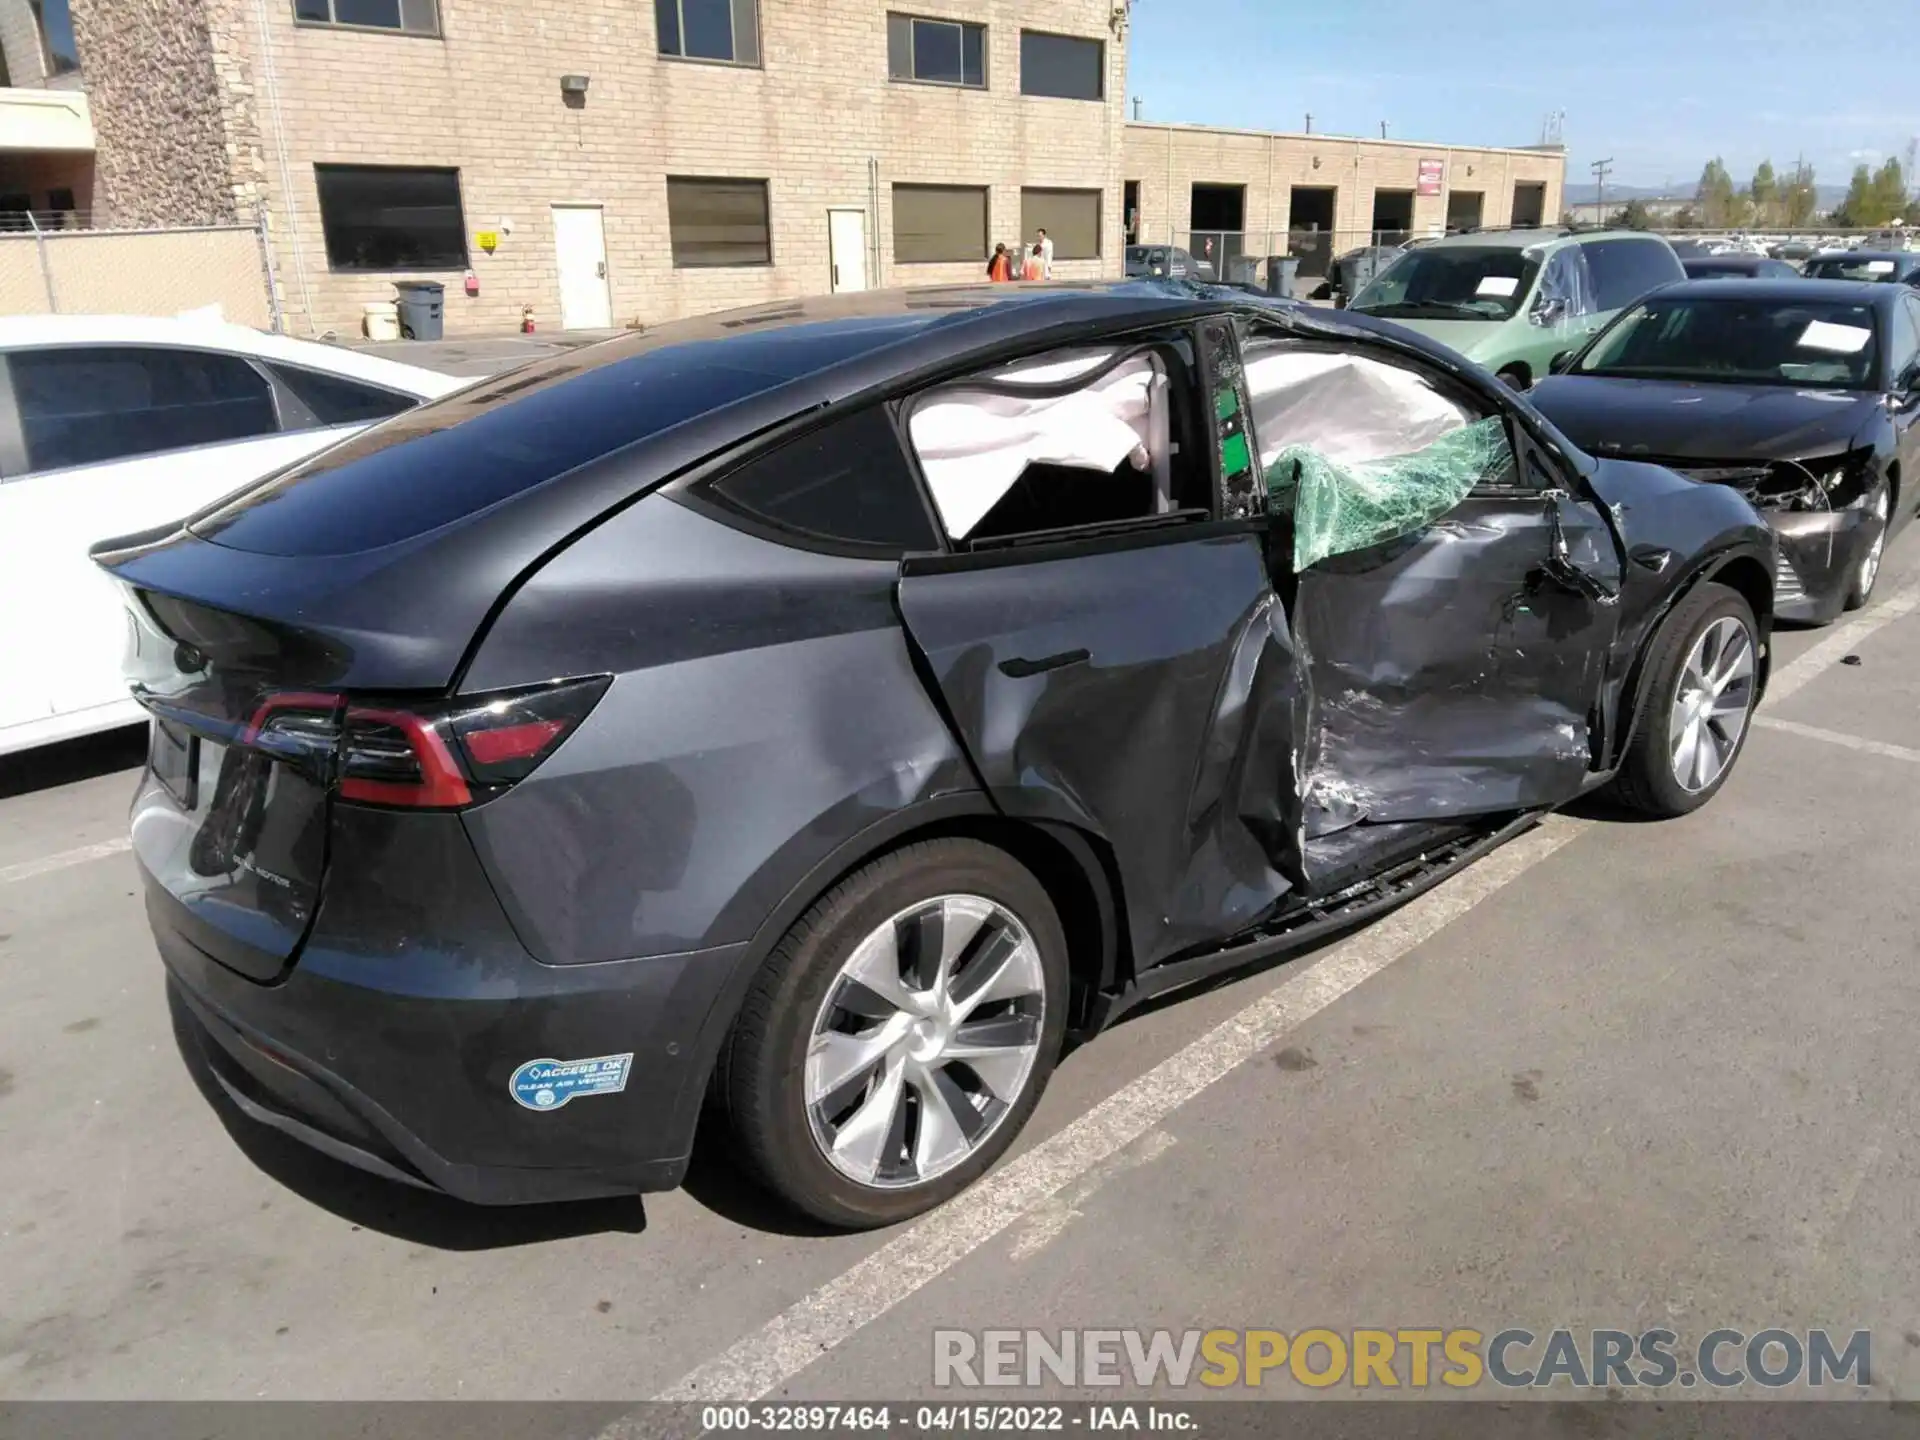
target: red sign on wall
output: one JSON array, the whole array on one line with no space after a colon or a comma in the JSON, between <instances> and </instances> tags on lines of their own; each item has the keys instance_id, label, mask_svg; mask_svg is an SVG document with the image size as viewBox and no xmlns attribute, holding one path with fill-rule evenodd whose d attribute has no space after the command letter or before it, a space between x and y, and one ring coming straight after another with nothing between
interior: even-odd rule
<instances>
[{"instance_id":1,"label":"red sign on wall","mask_svg":"<svg viewBox=\"0 0 1920 1440\"><path fill-rule=\"evenodd\" d=\"M1436 157L1419 160L1418 171L1417 194L1425 196L1436 196L1442 193L1445 167L1445 161Z\"/></svg>"}]
</instances>

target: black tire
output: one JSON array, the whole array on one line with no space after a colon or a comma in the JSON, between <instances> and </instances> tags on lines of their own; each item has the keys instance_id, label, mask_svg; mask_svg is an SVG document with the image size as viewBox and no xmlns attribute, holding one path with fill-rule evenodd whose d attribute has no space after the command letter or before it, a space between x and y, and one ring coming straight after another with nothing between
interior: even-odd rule
<instances>
[{"instance_id":1,"label":"black tire","mask_svg":"<svg viewBox=\"0 0 1920 1440\"><path fill-rule=\"evenodd\" d=\"M868 1229L905 1220L950 1199L990 1168L1018 1136L1039 1100L1062 1047L1069 987L1066 941L1054 907L1034 876L1004 852L981 842L956 838L920 842L892 852L855 871L811 907L769 954L746 997L715 1073L715 1091L733 1135L737 1157L752 1176L797 1211L839 1229ZM928 899L951 894L977 895L1007 910L1025 928L1039 954L1044 980L1044 1003L1038 1052L1023 1088L986 1137L956 1167L922 1182L889 1188L861 1183L829 1162L812 1130L805 1092L807 1056L822 1003L856 947L890 918Z\"/></svg>"},{"instance_id":2,"label":"black tire","mask_svg":"<svg viewBox=\"0 0 1920 1440\"><path fill-rule=\"evenodd\" d=\"M1673 818L1693 812L1711 800L1734 770L1752 726L1750 708L1733 752L1717 777L1699 791L1689 791L1676 777L1669 745L1669 722L1686 661L1696 642L1712 623L1731 616L1741 623L1754 650L1757 676L1759 631L1749 602L1735 590L1715 583L1703 583L1683 597L1661 626L1647 652L1636 727L1622 764L1607 790L1613 799L1629 809L1653 818Z\"/></svg>"},{"instance_id":3,"label":"black tire","mask_svg":"<svg viewBox=\"0 0 1920 1440\"><path fill-rule=\"evenodd\" d=\"M1868 501L1870 509L1878 502L1887 506L1878 551L1873 555L1872 574L1866 573L1864 562L1857 564L1848 584L1848 589L1844 601L1844 610L1849 612L1863 608L1873 594L1883 563L1886 530L1891 527L1893 512L1893 497L1884 480Z\"/></svg>"},{"instance_id":4,"label":"black tire","mask_svg":"<svg viewBox=\"0 0 1920 1440\"><path fill-rule=\"evenodd\" d=\"M1509 388L1517 392L1524 393L1530 389L1531 383L1527 372L1520 366L1509 366L1497 372L1497 378L1504 382Z\"/></svg>"}]
</instances>

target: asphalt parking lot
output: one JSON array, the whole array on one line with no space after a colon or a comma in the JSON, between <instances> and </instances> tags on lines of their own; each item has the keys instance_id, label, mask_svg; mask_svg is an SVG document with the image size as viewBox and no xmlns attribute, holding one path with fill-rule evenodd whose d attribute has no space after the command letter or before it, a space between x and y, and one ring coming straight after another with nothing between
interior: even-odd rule
<instances>
[{"instance_id":1,"label":"asphalt parking lot","mask_svg":"<svg viewBox=\"0 0 1920 1440\"><path fill-rule=\"evenodd\" d=\"M680 1193L540 1209L480 1211L359 1175L215 1105L178 1048L122 829L143 740L123 733L0 765L0 1398L456 1398L626 1400L663 1394L898 1398L933 1394L932 1333L940 1327L1623 1327L1873 1330L1873 1394L1920 1393L1920 1143L1907 1119L1920 1097L1915 808L1920 805L1920 541L1892 553L1876 607L1836 629L1778 636L1775 686L1733 781L1709 809L1684 821L1644 826L1589 813L1556 819L1380 924L1283 966L1139 1016L1067 1058L1013 1158L951 1207L889 1233L849 1237L806 1233L744 1186L710 1144Z\"/></svg>"}]
</instances>

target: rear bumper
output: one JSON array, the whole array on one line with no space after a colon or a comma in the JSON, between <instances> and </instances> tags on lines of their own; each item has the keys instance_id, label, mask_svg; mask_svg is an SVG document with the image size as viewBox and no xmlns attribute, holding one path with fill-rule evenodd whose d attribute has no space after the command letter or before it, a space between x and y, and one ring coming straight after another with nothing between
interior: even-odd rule
<instances>
[{"instance_id":1,"label":"rear bumper","mask_svg":"<svg viewBox=\"0 0 1920 1440\"><path fill-rule=\"evenodd\" d=\"M558 967L539 964L519 946L487 887L389 872L388 907L376 932L391 937L376 951L353 937L369 916L349 874L336 872L297 962L278 980L264 985L218 963L173 922L175 901L149 876L148 910L158 949L216 1082L247 1116L360 1169L480 1204L518 1204L672 1189L684 1176L711 1057L726 1029L726 995L747 949L744 945L603 964ZM577 1094L552 1109L535 1110L513 1098L511 1078L527 1061L580 1059L632 1055L622 1090ZM398 927L391 907L404 903L410 911Z\"/></svg>"},{"instance_id":2,"label":"rear bumper","mask_svg":"<svg viewBox=\"0 0 1920 1440\"><path fill-rule=\"evenodd\" d=\"M1883 524L1863 509L1827 512L1799 513L1772 512L1765 517L1781 542L1775 577L1776 618L1790 622L1824 624L1841 614L1852 580Z\"/></svg>"}]
</instances>

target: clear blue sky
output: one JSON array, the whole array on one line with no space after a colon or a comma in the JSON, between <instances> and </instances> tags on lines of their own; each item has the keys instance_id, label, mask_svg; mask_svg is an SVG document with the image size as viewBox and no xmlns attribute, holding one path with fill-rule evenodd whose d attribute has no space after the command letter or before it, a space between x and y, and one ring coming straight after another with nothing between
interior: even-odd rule
<instances>
[{"instance_id":1,"label":"clear blue sky","mask_svg":"<svg viewBox=\"0 0 1920 1440\"><path fill-rule=\"evenodd\" d=\"M1549 0L1202 0L1134 0L1129 59L1129 96L1143 99L1143 118L1297 132L1311 111L1315 131L1377 135L1383 118L1395 138L1468 144L1537 144L1546 114L1563 110L1569 185L1591 182L1590 161L1612 157L1611 183L1692 189L1705 162L1718 153L1741 184L1763 158L1784 170L1803 152L1823 185L1845 183L1855 163L1903 154L1920 120L1920 6L1883 2L1824 9L1805 0L1591 0L1571 5Z\"/></svg>"}]
</instances>

